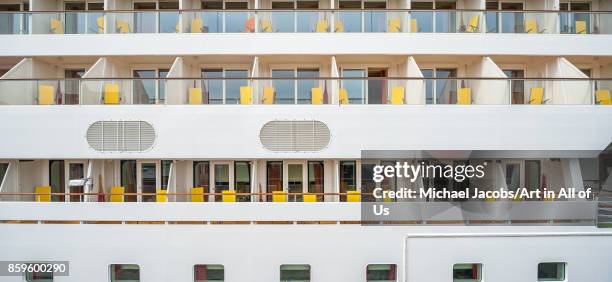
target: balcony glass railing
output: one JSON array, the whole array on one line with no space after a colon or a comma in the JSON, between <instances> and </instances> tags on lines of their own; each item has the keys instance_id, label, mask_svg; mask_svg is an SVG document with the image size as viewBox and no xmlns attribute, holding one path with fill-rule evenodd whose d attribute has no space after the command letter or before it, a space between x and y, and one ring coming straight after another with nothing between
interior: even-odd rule
<instances>
[{"instance_id":1,"label":"balcony glass railing","mask_svg":"<svg viewBox=\"0 0 612 282\"><path fill-rule=\"evenodd\" d=\"M0 34L90 34L113 33L227 33L310 32L417 33L518 33L541 34L612 34L612 12L603 11L583 12L549 11L436 10L416 10L386 9L376 10L335 10L329 9L307 10L279 10L259 9L257 10L163 10L141 11L65 11L33 12L0 12Z\"/></svg>"},{"instance_id":2,"label":"balcony glass railing","mask_svg":"<svg viewBox=\"0 0 612 282\"><path fill-rule=\"evenodd\" d=\"M328 78L306 76L298 78L281 76L273 78L186 78L130 79L109 78L99 79L0 79L0 105L117 105L160 104L179 105L183 104L200 105L211 104L246 105L255 104L272 105L276 104L351 105L365 104L376 105L386 104L393 105L412 104L455 105L611 105L612 79L543 78L533 79L481 78L364 78L360 77Z\"/></svg>"}]
</instances>

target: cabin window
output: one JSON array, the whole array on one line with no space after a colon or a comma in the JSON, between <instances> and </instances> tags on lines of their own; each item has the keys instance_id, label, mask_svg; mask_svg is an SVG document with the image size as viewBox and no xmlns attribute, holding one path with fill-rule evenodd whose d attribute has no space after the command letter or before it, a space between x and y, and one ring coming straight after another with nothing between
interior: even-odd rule
<instances>
[{"instance_id":1,"label":"cabin window","mask_svg":"<svg viewBox=\"0 0 612 282\"><path fill-rule=\"evenodd\" d=\"M29 282L51 282L54 280L53 276L53 272L26 272L25 276L25 280Z\"/></svg>"},{"instance_id":2,"label":"cabin window","mask_svg":"<svg viewBox=\"0 0 612 282\"><path fill-rule=\"evenodd\" d=\"M455 264L453 267L453 282L477 282L481 281L482 264L469 263L471 264Z\"/></svg>"},{"instance_id":3,"label":"cabin window","mask_svg":"<svg viewBox=\"0 0 612 282\"><path fill-rule=\"evenodd\" d=\"M540 263L538 266L538 281L565 281L566 264L562 262L547 262L545 263Z\"/></svg>"},{"instance_id":4,"label":"cabin window","mask_svg":"<svg viewBox=\"0 0 612 282\"><path fill-rule=\"evenodd\" d=\"M283 191L283 163L280 161L274 161L270 162L267 162L266 177L267 182L266 185L266 193L272 193L275 191ZM267 195L267 201L272 201L272 195Z\"/></svg>"},{"instance_id":5,"label":"cabin window","mask_svg":"<svg viewBox=\"0 0 612 282\"><path fill-rule=\"evenodd\" d=\"M347 191L356 191L356 162L352 161L343 161L339 163L340 167L340 193L347 193ZM340 202L345 202L347 199L346 195L340 195Z\"/></svg>"},{"instance_id":6,"label":"cabin window","mask_svg":"<svg viewBox=\"0 0 612 282\"><path fill-rule=\"evenodd\" d=\"M288 264L280 266L280 282L303 282L310 281L310 272L311 268L310 265L304 264Z\"/></svg>"},{"instance_id":7,"label":"cabin window","mask_svg":"<svg viewBox=\"0 0 612 282\"><path fill-rule=\"evenodd\" d=\"M371 264L367 265L366 272L366 279L368 282L373 281L384 281L388 282L397 281L397 269L396 264Z\"/></svg>"},{"instance_id":8,"label":"cabin window","mask_svg":"<svg viewBox=\"0 0 612 282\"><path fill-rule=\"evenodd\" d=\"M135 264L111 264L109 268L110 272L110 281L113 282L117 281L126 282L136 282L140 281L140 270L139 265Z\"/></svg>"},{"instance_id":9,"label":"cabin window","mask_svg":"<svg viewBox=\"0 0 612 282\"><path fill-rule=\"evenodd\" d=\"M250 193L251 189L251 180L250 182L251 174L251 168L250 163L245 161L239 162L234 162L234 175L235 173L234 180L235 181L234 188L237 193ZM237 195L237 202L250 202L250 195Z\"/></svg>"},{"instance_id":10,"label":"cabin window","mask_svg":"<svg viewBox=\"0 0 612 282\"><path fill-rule=\"evenodd\" d=\"M324 193L324 161L309 161L308 164L308 193ZM323 202L324 200L323 195L316 195L317 202Z\"/></svg>"},{"instance_id":11,"label":"cabin window","mask_svg":"<svg viewBox=\"0 0 612 282\"><path fill-rule=\"evenodd\" d=\"M224 266L215 264L204 264L200 265L194 265L194 282L222 281L224 281Z\"/></svg>"}]
</instances>

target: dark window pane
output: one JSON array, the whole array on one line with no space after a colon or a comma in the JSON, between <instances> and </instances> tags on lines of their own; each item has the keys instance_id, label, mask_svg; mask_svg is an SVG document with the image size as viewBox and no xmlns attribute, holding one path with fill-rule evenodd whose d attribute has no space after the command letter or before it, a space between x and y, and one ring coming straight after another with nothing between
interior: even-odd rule
<instances>
[{"instance_id":1,"label":"dark window pane","mask_svg":"<svg viewBox=\"0 0 612 282\"><path fill-rule=\"evenodd\" d=\"M280 270L280 282L310 281L310 265L281 265Z\"/></svg>"},{"instance_id":2,"label":"dark window pane","mask_svg":"<svg viewBox=\"0 0 612 282\"><path fill-rule=\"evenodd\" d=\"M219 79L205 79L202 84L204 96L203 103L218 104L223 104L223 80ZM223 78L223 69L203 69L202 72L202 78Z\"/></svg>"},{"instance_id":3,"label":"dark window pane","mask_svg":"<svg viewBox=\"0 0 612 282\"><path fill-rule=\"evenodd\" d=\"M345 193L348 191L356 191L356 162L350 161L344 161L340 163L340 193ZM345 202L347 197L343 194L340 198L342 202Z\"/></svg>"},{"instance_id":4,"label":"dark window pane","mask_svg":"<svg viewBox=\"0 0 612 282\"><path fill-rule=\"evenodd\" d=\"M193 183L193 187L202 187L204 193L209 193L210 181L210 174L209 163L207 162L197 161L198 162L194 162L193 167L194 171L193 175L194 175ZM204 202L205 200L206 202L206 196L205 198Z\"/></svg>"},{"instance_id":5,"label":"dark window pane","mask_svg":"<svg viewBox=\"0 0 612 282\"><path fill-rule=\"evenodd\" d=\"M122 160L121 163L121 186L123 186L125 190L125 193L136 193L137 174L136 171L136 160ZM137 202L137 195L126 195L125 198L127 202Z\"/></svg>"},{"instance_id":6,"label":"dark window pane","mask_svg":"<svg viewBox=\"0 0 612 282\"><path fill-rule=\"evenodd\" d=\"M324 161L309 161L308 164L308 193L324 193ZM317 195L317 201L321 202L325 201L323 195Z\"/></svg>"},{"instance_id":7,"label":"dark window pane","mask_svg":"<svg viewBox=\"0 0 612 282\"><path fill-rule=\"evenodd\" d=\"M50 160L49 163L49 184L51 187L51 193L65 193L65 177L64 160ZM50 198L54 201L64 201L64 196L60 195L54 195Z\"/></svg>"},{"instance_id":8,"label":"dark window pane","mask_svg":"<svg viewBox=\"0 0 612 282\"><path fill-rule=\"evenodd\" d=\"M283 191L283 162L273 161L275 162L267 162L267 167L266 176L267 182L266 189L266 193L271 193L275 191ZM267 201L272 201L272 195L267 195Z\"/></svg>"},{"instance_id":9,"label":"dark window pane","mask_svg":"<svg viewBox=\"0 0 612 282\"><path fill-rule=\"evenodd\" d=\"M131 282L140 281L140 275L139 266L135 264L110 264L110 282L119 281L127 281Z\"/></svg>"},{"instance_id":10,"label":"dark window pane","mask_svg":"<svg viewBox=\"0 0 612 282\"><path fill-rule=\"evenodd\" d=\"M224 265L194 265L194 282L222 281L224 281Z\"/></svg>"},{"instance_id":11,"label":"dark window pane","mask_svg":"<svg viewBox=\"0 0 612 282\"><path fill-rule=\"evenodd\" d=\"M396 270L396 264L371 264L367 266L366 278L367 282L372 281L396 281L397 277Z\"/></svg>"},{"instance_id":12,"label":"dark window pane","mask_svg":"<svg viewBox=\"0 0 612 282\"><path fill-rule=\"evenodd\" d=\"M251 189L251 168L249 162L235 162L235 167L234 171L235 175L235 189L237 193L250 193ZM247 195L240 195L236 197L238 202L249 202L251 197Z\"/></svg>"}]
</instances>

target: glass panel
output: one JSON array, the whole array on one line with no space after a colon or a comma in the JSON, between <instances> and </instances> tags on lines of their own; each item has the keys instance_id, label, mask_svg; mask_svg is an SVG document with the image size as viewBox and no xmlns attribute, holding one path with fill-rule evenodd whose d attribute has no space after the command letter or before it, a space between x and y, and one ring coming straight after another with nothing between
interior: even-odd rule
<instances>
[{"instance_id":1,"label":"glass panel","mask_svg":"<svg viewBox=\"0 0 612 282\"><path fill-rule=\"evenodd\" d=\"M365 80L342 80L342 87L346 90L350 105L351 104L365 104ZM343 71L342 77L353 77L358 78L365 77L365 70L361 69L347 69Z\"/></svg>"},{"instance_id":2,"label":"glass panel","mask_svg":"<svg viewBox=\"0 0 612 282\"><path fill-rule=\"evenodd\" d=\"M85 178L84 171L84 165L81 163L70 163L69 166L69 180L80 180ZM83 184L78 186L70 186L70 193L84 193L84 188ZM70 201L73 202L82 202L84 198L84 196L80 195L71 195L70 197Z\"/></svg>"},{"instance_id":3,"label":"glass panel","mask_svg":"<svg viewBox=\"0 0 612 282\"><path fill-rule=\"evenodd\" d=\"M7 163L0 163L0 186L1 186L3 182L5 177L8 170L9 164Z\"/></svg>"},{"instance_id":4,"label":"glass panel","mask_svg":"<svg viewBox=\"0 0 612 282\"><path fill-rule=\"evenodd\" d=\"M246 32L246 23L249 16L248 12L244 11L226 11L225 14L225 32L229 33L240 32ZM248 2L225 2L225 10L244 10L248 9Z\"/></svg>"},{"instance_id":5,"label":"glass panel","mask_svg":"<svg viewBox=\"0 0 612 282\"><path fill-rule=\"evenodd\" d=\"M512 80L511 82L512 100L512 104L524 104L525 88L524 84L524 80ZM524 71L522 70L503 70L504 74L509 78L524 78Z\"/></svg>"},{"instance_id":6,"label":"glass panel","mask_svg":"<svg viewBox=\"0 0 612 282\"><path fill-rule=\"evenodd\" d=\"M194 265L194 282L222 281L224 281L224 265L214 265Z\"/></svg>"},{"instance_id":7,"label":"glass panel","mask_svg":"<svg viewBox=\"0 0 612 282\"><path fill-rule=\"evenodd\" d=\"M317 22L321 20L327 20L329 24L328 12L310 11L297 11L297 32L316 32ZM315 10L319 9L319 5L318 1L297 1L297 9L302 9ZM329 32L328 28L325 32Z\"/></svg>"},{"instance_id":8,"label":"glass panel","mask_svg":"<svg viewBox=\"0 0 612 282\"><path fill-rule=\"evenodd\" d=\"M367 103L370 104L382 104L387 102L387 80L377 79L369 79L367 83L367 92L368 90ZM368 72L368 77L387 77L387 71L383 70L370 69Z\"/></svg>"},{"instance_id":9,"label":"glass panel","mask_svg":"<svg viewBox=\"0 0 612 282\"><path fill-rule=\"evenodd\" d=\"M64 95L64 104L70 105L74 105L79 104L80 80L66 80L64 86L65 84ZM65 78L80 78L84 75L85 71L83 68L78 70L65 70Z\"/></svg>"},{"instance_id":10,"label":"glass panel","mask_svg":"<svg viewBox=\"0 0 612 282\"><path fill-rule=\"evenodd\" d=\"M274 88L276 93L275 98L275 104L295 104L295 81L287 79L283 79L281 80L273 80L272 84ZM294 78L295 74L294 70L272 70L272 78Z\"/></svg>"},{"instance_id":11,"label":"glass panel","mask_svg":"<svg viewBox=\"0 0 612 282\"><path fill-rule=\"evenodd\" d=\"M121 184L124 188L126 193L136 193L137 174L136 173L136 160L125 160L121 162ZM137 202L137 195L126 195L125 198L127 202Z\"/></svg>"},{"instance_id":12,"label":"glass panel","mask_svg":"<svg viewBox=\"0 0 612 282\"><path fill-rule=\"evenodd\" d=\"M86 13L78 12L66 12L65 15L65 34L82 34L86 33L86 29L87 15ZM85 2L66 2L65 5L65 11L85 11Z\"/></svg>"},{"instance_id":13,"label":"glass panel","mask_svg":"<svg viewBox=\"0 0 612 282\"><path fill-rule=\"evenodd\" d=\"M273 162L267 162L267 166L266 177L267 182L266 193L271 193L275 191L283 191L283 173L282 171L283 167L283 163L275 161ZM272 195L267 195L267 201L272 201Z\"/></svg>"},{"instance_id":14,"label":"glass panel","mask_svg":"<svg viewBox=\"0 0 612 282\"><path fill-rule=\"evenodd\" d=\"M204 96L203 103L216 104L223 104L223 80L219 79L207 79L203 81L203 90ZM202 78L223 78L223 69L204 69L202 72Z\"/></svg>"},{"instance_id":15,"label":"glass panel","mask_svg":"<svg viewBox=\"0 0 612 282\"><path fill-rule=\"evenodd\" d=\"M104 13L100 12L91 12L94 11L100 11L104 10L104 3L87 3L87 9L90 11L86 14L87 20L87 33L92 34L99 34L104 33ZM98 24L102 22L102 25Z\"/></svg>"},{"instance_id":16,"label":"glass panel","mask_svg":"<svg viewBox=\"0 0 612 282\"><path fill-rule=\"evenodd\" d=\"M134 104L156 104L156 80L148 79L141 80L139 79L135 79L133 83L133 94ZM134 78L155 78L156 76L156 70L136 70L132 72Z\"/></svg>"},{"instance_id":17,"label":"glass panel","mask_svg":"<svg viewBox=\"0 0 612 282\"><path fill-rule=\"evenodd\" d=\"M310 265L281 265L280 270L280 282L303 282L310 281Z\"/></svg>"},{"instance_id":18,"label":"glass panel","mask_svg":"<svg viewBox=\"0 0 612 282\"><path fill-rule=\"evenodd\" d=\"M235 162L235 189L237 193L250 193L251 189L251 185L250 176L251 178L250 163L248 162ZM240 195L236 197L238 202L249 202L251 198L249 195Z\"/></svg>"},{"instance_id":19,"label":"glass panel","mask_svg":"<svg viewBox=\"0 0 612 282\"><path fill-rule=\"evenodd\" d=\"M481 264L455 264L453 267L453 282L476 282L481 280Z\"/></svg>"},{"instance_id":20,"label":"glass panel","mask_svg":"<svg viewBox=\"0 0 612 282\"><path fill-rule=\"evenodd\" d=\"M49 184L51 187L51 193L65 193L65 177L64 160L50 160L49 163ZM61 201L65 201L64 195L53 195L51 198L53 202Z\"/></svg>"},{"instance_id":21,"label":"glass panel","mask_svg":"<svg viewBox=\"0 0 612 282\"><path fill-rule=\"evenodd\" d=\"M532 190L536 190L540 189L540 161L536 160L526 160L525 163L525 185L527 189Z\"/></svg>"},{"instance_id":22,"label":"glass panel","mask_svg":"<svg viewBox=\"0 0 612 282\"><path fill-rule=\"evenodd\" d=\"M215 177L214 181L215 187L215 193L221 193L225 190L229 190L229 165L227 164L216 164L215 166L214 164L215 173L214 177ZM215 201L222 201L222 199L221 195L216 195L215 197Z\"/></svg>"},{"instance_id":23,"label":"glass panel","mask_svg":"<svg viewBox=\"0 0 612 282\"><path fill-rule=\"evenodd\" d=\"M499 21L499 12L496 11L499 9L499 2L497 1L487 1L486 4L485 21L486 19L486 32L491 33L498 33L499 31L498 23Z\"/></svg>"},{"instance_id":24,"label":"glass panel","mask_svg":"<svg viewBox=\"0 0 612 282\"><path fill-rule=\"evenodd\" d=\"M247 79L232 79L226 80L226 84L225 103L228 104L240 104L240 88L243 86L249 86ZM248 70L226 70L225 73L226 78L244 78L248 77Z\"/></svg>"},{"instance_id":25,"label":"glass panel","mask_svg":"<svg viewBox=\"0 0 612 282\"><path fill-rule=\"evenodd\" d=\"M553 262L555 263L542 263L538 264L538 281L565 281L565 263Z\"/></svg>"},{"instance_id":26,"label":"glass panel","mask_svg":"<svg viewBox=\"0 0 612 282\"><path fill-rule=\"evenodd\" d=\"M137 33L154 33L157 31L157 27L156 16L157 12L153 11L149 11L145 12L133 12L134 32ZM155 3L134 3L134 9L137 10L150 10L148 9L155 10Z\"/></svg>"},{"instance_id":27,"label":"glass panel","mask_svg":"<svg viewBox=\"0 0 612 282\"><path fill-rule=\"evenodd\" d=\"M142 184L141 191L143 193L156 193L157 188L156 167L156 163L141 163L141 180ZM156 200L155 195L142 195L142 202L155 202Z\"/></svg>"},{"instance_id":28,"label":"glass panel","mask_svg":"<svg viewBox=\"0 0 612 282\"><path fill-rule=\"evenodd\" d=\"M205 11L200 14L199 18L201 19L203 24L201 32L208 33L219 33L223 31L223 12L219 11ZM202 9L207 10L223 10L223 2L219 1L202 1ZM189 31L192 32L196 32L198 31L193 31L190 26ZM196 14L196 20L198 17Z\"/></svg>"},{"instance_id":29,"label":"glass panel","mask_svg":"<svg viewBox=\"0 0 612 282\"><path fill-rule=\"evenodd\" d=\"M24 17L25 19L25 14L15 13L0 13L0 34L21 34L21 22ZM0 12L18 12L21 8L19 4L0 4Z\"/></svg>"},{"instance_id":30,"label":"glass panel","mask_svg":"<svg viewBox=\"0 0 612 282\"><path fill-rule=\"evenodd\" d=\"M384 191L396 191L397 189L397 179L394 175L394 177L386 177L380 182L380 186L383 190ZM380 165L387 166L395 166L396 162L397 161L384 161L380 163L382 164ZM395 201L398 199L394 198L386 198L383 200L388 201Z\"/></svg>"},{"instance_id":31,"label":"glass panel","mask_svg":"<svg viewBox=\"0 0 612 282\"><path fill-rule=\"evenodd\" d=\"M382 281L391 282L396 281L397 277L396 270L396 264L371 264L367 266L366 281Z\"/></svg>"},{"instance_id":32,"label":"glass panel","mask_svg":"<svg viewBox=\"0 0 612 282\"><path fill-rule=\"evenodd\" d=\"M345 193L348 191L356 191L356 162L349 161L345 161L340 163L340 193ZM347 197L343 194L340 198L340 202L345 202Z\"/></svg>"},{"instance_id":33,"label":"glass panel","mask_svg":"<svg viewBox=\"0 0 612 282\"><path fill-rule=\"evenodd\" d=\"M139 266L135 264L110 264L110 278L111 282L117 281L126 282L140 282L140 277Z\"/></svg>"},{"instance_id":34,"label":"glass panel","mask_svg":"<svg viewBox=\"0 0 612 282\"><path fill-rule=\"evenodd\" d=\"M456 77L456 69L437 69L435 74L436 76L435 85L436 91L436 104L452 104L454 99L456 101L457 84L456 80L452 79L445 79L447 78Z\"/></svg>"},{"instance_id":35,"label":"glass panel","mask_svg":"<svg viewBox=\"0 0 612 282\"><path fill-rule=\"evenodd\" d=\"M170 173L172 165L172 161L168 160L162 160L161 163L161 181L162 181L161 185L161 189L163 190L167 190L168 188Z\"/></svg>"},{"instance_id":36,"label":"glass panel","mask_svg":"<svg viewBox=\"0 0 612 282\"><path fill-rule=\"evenodd\" d=\"M294 9L294 2L284 2L272 1L272 9L277 11L271 11L271 17L272 31L268 30L267 32L295 32L295 11L286 11Z\"/></svg>"},{"instance_id":37,"label":"glass panel","mask_svg":"<svg viewBox=\"0 0 612 282\"><path fill-rule=\"evenodd\" d=\"M179 15L178 11L159 11L159 15L160 33L177 33L179 30ZM179 5L178 1L176 2L159 2L159 10L179 10Z\"/></svg>"},{"instance_id":38,"label":"glass panel","mask_svg":"<svg viewBox=\"0 0 612 282\"><path fill-rule=\"evenodd\" d=\"M507 189L511 191L515 191L516 189L520 187L520 165L518 164L506 164L506 172L505 170L506 176L505 174L506 179Z\"/></svg>"},{"instance_id":39,"label":"glass panel","mask_svg":"<svg viewBox=\"0 0 612 282\"><path fill-rule=\"evenodd\" d=\"M288 164L288 193L303 193L303 164ZM303 201L303 195L293 195L289 197L289 201L294 201L299 202Z\"/></svg>"},{"instance_id":40,"label":"glass panel","mask_svg":"<svg viewBox=\"0 0 612 282\"><path fill-rule=\"evenodd\" d=\"M429 79L427 79L426 81L425 79L426 93L426 104L433 104L435 103L433 95L433 80ZM432 78L434 77L433 73L434 74L433 70L429 69L422 69L422 71L424 78Z\"/></svg>"},{"instance_id":41,"label":"glass panel","mask_svg":"<svg viewBox=\"0 0 612 282\"><path fill-rule=\"evenodd\" d=\"M308 193L324 193L324 161L309 161L308 164ZM317 202L324 202L324 195L317 195Z\"/></svg>"},{"instance_id":42,"label":"glass panel","mask_svg":"<svg viewBox=\"0 0 612 282\"><path fill-rule=\"evenodd\" d=\"M159 98L159 104L164 104L165 102L165 92L166 80L158 80ZM166 78L169 72L169 69L159 69L158 72L158 77L161 78Z\"/></svg>"},{"instance_id":43,"label":"glass panel","mask_svg":"<svg viewBox=\"0 0 612 282\"><path fill-rule=\"evenodd\" d=\"M364 20L365 32L387 32L387 12L383 11L364 11ZM366 8L370 8L368 6L372 6L376 9L380 7L378 5L385 6L385 2L366 2ZM378 4L376 5L370 5L372 4Z\"/></svg>"},{"instance_id":44,"label":"glass panel","mask_svg":"<svg viewBox=\"0 0 612 282\"><path fill-rule=\"evenodd\" d=\"M204 193L209 193L210 181L210 172L209 163L207 162L196 161L193 165L194 172L193 187L202 187ZM205 196L204 201L208 198Z\"/></svg>"},{"instance_id":45,"label":"glass panel","mask_svg":"<svg viewBox=\"0 0 612 282\"><path fill-rule=\"evenodd\" d=\"M298 104L311 104L311 89L319 86L319 80L297 80L297 94ZM297 78L314 78L319 77L319 69L297 69Z\"/></svg>"},{"instance_id":46,"label":"glass panel","mask_svg":"<svg viewBox=\"0 0 612 282\"><path fill-rule=\"evenodd\" d=\"M361 164L361 183L362 201L366 202L370 201L374 201L375 199L371 194L376 186L376 184L373 180L373 174L374 164Z\"/></svg>"},{"instance_id":47,"label":"glass panel","mask_svg":"<svg viewBox=\"0 0 612 282\"><path fill-rule=\"evenodd\" d=\"M456 19L456 15L455 11L448 11L456 9L456 2L436 2L435 5L436 9L435 18L436 32L440 33L457 32L456 22L457 23Z\"/></svg>"}]
</instances>

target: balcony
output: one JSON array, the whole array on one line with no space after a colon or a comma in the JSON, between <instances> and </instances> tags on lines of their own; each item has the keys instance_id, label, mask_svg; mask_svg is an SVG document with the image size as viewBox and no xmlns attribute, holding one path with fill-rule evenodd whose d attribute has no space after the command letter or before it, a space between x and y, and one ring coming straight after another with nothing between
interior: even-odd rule
<instances>
[{"instance_id":1,"label":"balcony","mask_svg":"<svg viewBox=\"0 0 612 282\"><path fill-rule=\"evenodd\" d=\"M283 104L338 105L342 106L355 105L536 105L610 105L610 91L612 87L612 79L550 78L422 78L352 77L335 78L308 76L299 78L286 76L282 73L274 73L276 77L174 78L92 78L70 79L0 79L0 105L178 105L212 105L216 104L237 105L268 105Z\"/></svg>"},{"instance_id":2,"label":"balcony","mask_svg":"<svg viewBox=\"0 0 612 282\"><path fill-rule=\"evenodd\" d=\"M140 33L353 33L487 33L545 34L612 34L612 12L602 11L580 12L556 11L438 10L383 9L379 10L345 9L280 10L260 9L252 10L164 10L142 11L123 10L119 11L86 11L0 12L0 34L95 34Z\"/></svg>"}]
</instances>

